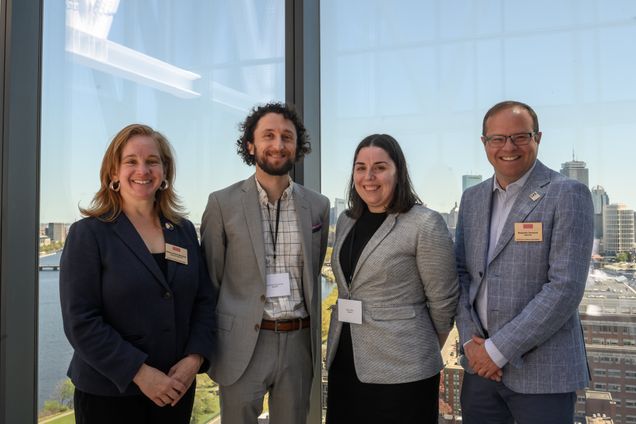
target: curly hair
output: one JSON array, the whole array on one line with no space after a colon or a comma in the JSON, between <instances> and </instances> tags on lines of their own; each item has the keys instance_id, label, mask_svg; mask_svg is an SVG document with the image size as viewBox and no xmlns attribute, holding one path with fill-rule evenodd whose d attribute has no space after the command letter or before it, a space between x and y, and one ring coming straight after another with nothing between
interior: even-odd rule
<instances>
[{"instance_id":1,"label":"curly hair","mask_svg":"<svg viewBox=\"0 0 636 424\"><path fill-rule=\"evenodd\" d=\"M284 118L292 122L295 128L297 137L297 144L295 161L299 160L307 154L311 152L311 146L307 132L299 116L293 106L284 103L276 102L271 102L264 105L257 106L253 108L248 116L238 127L241 132L241 136L236 142L237 152L246 164L251 165L255 165L255 157L248 152L248 143L254 143L254 132L260 119L268 113L274 113L282 115Z\"/></svg>"}]
</instances>

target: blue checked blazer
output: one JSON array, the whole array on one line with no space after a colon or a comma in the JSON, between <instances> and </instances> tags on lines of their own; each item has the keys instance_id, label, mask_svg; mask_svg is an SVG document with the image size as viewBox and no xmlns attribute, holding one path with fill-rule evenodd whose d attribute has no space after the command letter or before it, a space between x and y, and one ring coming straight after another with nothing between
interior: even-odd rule
<instances>
[{"instance_id":1,"label":"blue checked blazer","mask_svg":"<svg viewBox=\"0 0 636 424\"><path fill-rule=\"evenodd\" d=\"M488 262L489 229L493 188L492 178L466 190L462 198L456 233L456 256L460 289L460 299L456 317L461 346L474 335L485 336L475 308L475 300L481 284L488 283L487 301L488 329L490 339L509 362L503 368L503 383L513 391L526 394L568 392L583 388L589 383L589 377L582 331L577 309L583 295L589 268L593 239L593 206L590 192L583 184L565 177L537 161L531 175L519 194L504 225L492 258ZM519 242L514 239L514 224L519 222L537 222L542 224L543 236L541 242Z\"/></svg>"}]
</instances>

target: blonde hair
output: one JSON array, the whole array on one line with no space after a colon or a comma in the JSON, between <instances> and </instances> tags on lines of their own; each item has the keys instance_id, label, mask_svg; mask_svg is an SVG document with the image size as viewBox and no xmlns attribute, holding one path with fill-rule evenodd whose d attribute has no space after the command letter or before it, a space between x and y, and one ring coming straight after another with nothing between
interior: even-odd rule
<instances>
[{"instance_id":1,"label":"blonde hair","mask_svg":"<svg viewBox=\"0 0 636 424\"><path fill-rule=\"evenodd\" d=\"M164 136L147 125L139 124L131 124L120 130L110 143L103 157L100 173L100 188L93 198L88 208L79 208L82 216L95 217L106 222L111 222L119 216L122 210L122 196L110 188L112 177L117 171L120 165L122 152L128 141L135 136L149 136L157 143L168 187L164 190L156 190L155 209L158 214L162 214L165 218L177 224L185 215L179 198L174 190L175 168L174 156L171 145Z\"/></svg>"}]
</instances>

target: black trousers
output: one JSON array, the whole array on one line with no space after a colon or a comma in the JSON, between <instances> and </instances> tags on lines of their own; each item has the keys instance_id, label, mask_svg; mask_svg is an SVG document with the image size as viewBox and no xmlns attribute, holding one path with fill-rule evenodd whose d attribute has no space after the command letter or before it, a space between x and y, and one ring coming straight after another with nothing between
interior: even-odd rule
<instances>
[{"instance_id":1,"label":"black trousers","mask_svg":"<svg viewBox=\"0 0 636 424\"><path fill-rule=\"evenodd\" d=\"M406 424L414 423L421 424L438 423L439 397L439 374L423 380L413 382L396 384L378 384L362 383L358 378L355 371L349 324L343 324L337 352L328 374L327 414L326 419L327 424L350 424L354 423L377 424L395 423Z\"/></svg>"},{"instance_id":2,"label":"black trousers","mask_svg":"<svg viewBox=\"0 0 636 424\"><path fill-rule=\"evenodd\" d=\"M132 424L136 423L169 424L189 424L194 400L196 380L186 393L174 407L168 405L161 408L144 395L123 396L118 397L94 395L75 389L74 396L74 404L76 424Z\"/></svg>"}]
</instances>

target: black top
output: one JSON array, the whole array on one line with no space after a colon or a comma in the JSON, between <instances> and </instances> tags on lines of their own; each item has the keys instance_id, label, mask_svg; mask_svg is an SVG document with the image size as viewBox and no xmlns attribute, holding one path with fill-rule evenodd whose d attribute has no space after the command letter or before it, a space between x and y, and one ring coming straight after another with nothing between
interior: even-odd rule
<instances>
[{"instance_id":1,"label":"black top","mask_svg":"<svg viewBox=\"0 0 636 424\"><path fill-rule=\"evenodd\" d=\"M342 270L346 278L347 284L351 284L351 280L359 258L364 248L373 235L382 224L387 216L387 212L377 213L373 213L366 209L356 222L343 243L339 258Z\"/></svg>"},{"instance_id":2,"label":"black top","mask_svg":"<svg viewBox=\"0 0 636 424\"><path fill-rule=\"evenodd\" d=\"M160 269L164 275L165 276L167 276L167 260L165 257L165 253L152 253L152 255Z\"/></svg>"}]
</instances>

